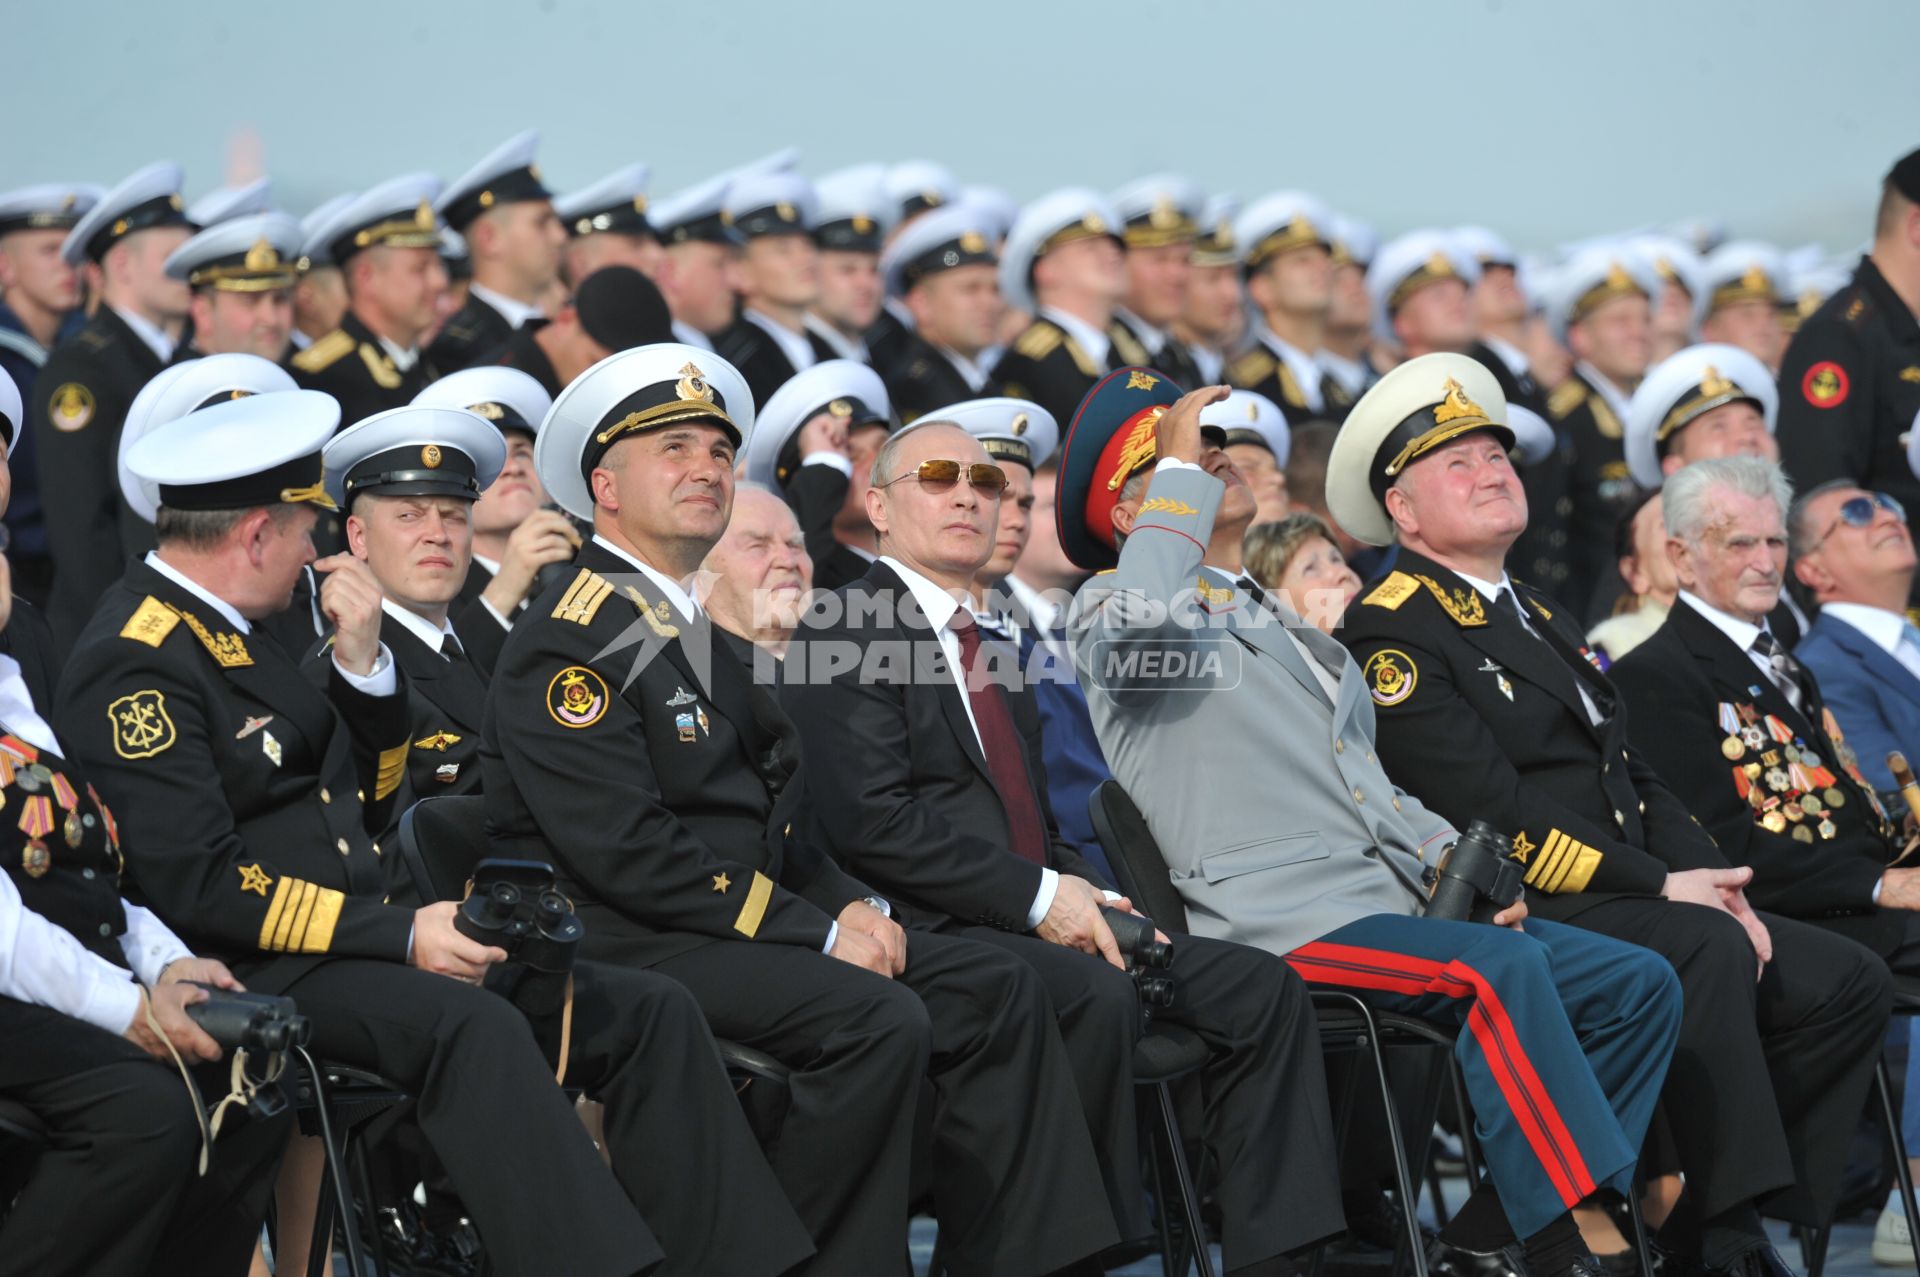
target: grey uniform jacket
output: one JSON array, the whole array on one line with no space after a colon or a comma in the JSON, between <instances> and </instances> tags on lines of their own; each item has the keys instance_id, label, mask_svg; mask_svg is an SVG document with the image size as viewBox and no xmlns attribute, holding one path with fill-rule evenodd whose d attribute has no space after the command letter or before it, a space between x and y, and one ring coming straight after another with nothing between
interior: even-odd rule
<instances>
[{"instance_id":1,"label":"grey uniform jacket","mask_svg":"<svg viewBox=\"0 0 1920 1277\"><path fill-rule=\"evenodd\" d=\"M1114 774L1144 814L1188 909L1190 931L1285 953L1362 917L1420 912L1422 870L1452 838L1452 826L1390 782L1375 754L1375 711L1360 671L1340 645L1271 599L1272 610L1201 562L1225 485L1200 469L1162 463L1115 570L1090 579L1076 597L1070 628L1094 726ZM1282 626L1286 623L1336 684L1332 699Z\"/></svg>"}]
</instances>

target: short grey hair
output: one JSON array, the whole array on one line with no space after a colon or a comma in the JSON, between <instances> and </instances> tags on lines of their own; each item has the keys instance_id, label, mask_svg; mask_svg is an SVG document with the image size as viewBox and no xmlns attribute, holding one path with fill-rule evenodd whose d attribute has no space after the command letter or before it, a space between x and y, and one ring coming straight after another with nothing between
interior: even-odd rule
<instances>
[{"instance_id":1,"label":"short grey hair","mask_svg":"<svg viewBox=\"0 0 1920 1277\"><path fill-rule=\"evenodd\" d=\"M1715 490L1724 489L1754 499L1772 499L1785 522L1792 503L1792 487L1778 463L1754 457L1727 457L1700 461L1685 467L1667 479L1663 492L1663 517L1667 535L1697 546L1713 519L1712 500Z\"/></svg>"},{"instance_id":2,"label":"short grey hair","mask_svg":"<svg viewBox=\"0 0 1920 1277\"><path fill-rule=\"evenodd\" d=\"M879 487L884 486L895 477L895 469L903 442L910 433L925 426L945 425L964 430L958 423L943 419L923 420L911 422L911 429L905 427L891 434L876 453L870 469L869 486Z\"/></svg>"},{"instance_id":3,"label":"short grey hair","mask_svg":"<svg viewBox=\"0 0 1920 1277\"><path fill-rule=\"evenodd\" d=\"M284 526L292 517L297 507L291 504L277 503L269 506L226 510L184 510L161 505L156 512L156 542L162 545L176 545L189 550L203 552L215 549L248 515L261 508L267 509L277 525Z\"/></svg>"},{"instance_id":4,"label":"short grey hair","mask_svg":"<svg viewBox=\"0 0 1920 1277\"><path fill-rule=\"evenodd\" d=\"M1798 560L1814 548L1812 543L1818 534L1807 522L1811 506L1818 498L1833 492L1858 489L1862 486L1851 479L1842 478L1826 481L1797 496L1791 506L1787 518L1790 562Z\"/></svg>"},{"instance_id":5,"label":"short grey hair","mask_svg":"<svg viewBox=\"0 0 1920 1277\"><path fill-rule=\"evenodd\" d=\"M1153 472L1152 465L1143 465L1127 477L1120 491L1119 504L1131 503L1143 497ZM1114 532L1116 550L1124 545L1127 534L1115 527Z\"/></svg>"}]
</instances>

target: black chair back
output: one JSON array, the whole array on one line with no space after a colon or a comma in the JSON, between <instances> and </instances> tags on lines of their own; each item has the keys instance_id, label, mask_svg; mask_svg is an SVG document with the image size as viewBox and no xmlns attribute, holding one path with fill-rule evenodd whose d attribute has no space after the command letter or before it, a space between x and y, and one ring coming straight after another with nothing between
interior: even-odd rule
<instances>
[{"instance_id":1,"label":"black chair back","mask_svg":"<svg viewBox=\"0 0 1920 1277\"><path fill-rule=\"evenodd\" d=\"M1098 838L1119 881L1117 885L1139 911L1152 919L1162 930L1184 932L1188 929L1184 903L1171 882L1163 854L1141 813L1118 781L1110 778L1100 784L1089 798L1090 816Z\"/></svg>"},{"instance_id":2,"label":"black chair back","mask_svg":"<svg viewBox=\"0 0 1920 1277\"><path fill-rule=\"evenodd\" d=\"M418 801L403 813L399 828L400 852L423 903L462 899L474 866L488 854L484 797L479 795L429 797Z\"/></svg>"}]
</instances>

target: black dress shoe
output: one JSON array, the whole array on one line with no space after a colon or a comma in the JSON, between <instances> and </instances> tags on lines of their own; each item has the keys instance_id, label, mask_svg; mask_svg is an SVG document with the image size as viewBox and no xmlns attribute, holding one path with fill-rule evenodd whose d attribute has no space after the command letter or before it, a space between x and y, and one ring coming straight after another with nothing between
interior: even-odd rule
<instances>
[{"instance_id":1,"label":"black dress shoe","mask_svg":"<svg viewBox=\"0 0 1920 1277\"><path fill-rule=\"evenodd\" d=\"M1723 1268L1709 1271L1729 1277L1797 1277L1796 1273L1784 1260L1771 1244L1757 1247L1742 1254L1732 1263Z\"/></svg>"},{"instance_id":2,"label":"black dress shoe","mask_svg":"<svg viewBox=\"0 0 1920 1277\"><path fill-rule=\"evenodd\" d=\"M1450 1244L1435 1237L1427 1246L1426 1255L1429 1272L1436 1277L1530 1277L1524 1258L1524 1249L1518 1240L1491 1251L1481 1251Z\"/></svg>"},{"instance_id":3,"label":"black dress shoe","mask_svg":"<svg viewBox=\"0 0 1920 1277\"><path fill-rule=\"evenodd\" d=\"M1607 1277L1653 1277L1641 1274L1638 1257L1633 1248L1615 1254L1595 1256L1602 1272Z\"/></svg>"}]
</instances>

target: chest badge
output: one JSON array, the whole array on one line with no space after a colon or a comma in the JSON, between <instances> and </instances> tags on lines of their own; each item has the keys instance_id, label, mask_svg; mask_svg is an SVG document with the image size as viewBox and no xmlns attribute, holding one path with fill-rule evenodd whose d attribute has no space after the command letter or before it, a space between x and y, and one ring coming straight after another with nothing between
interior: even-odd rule
<instances>
[{"instance_id":1,"label":"chest badge","mask_svg":"<svg viewBox=\"0 0 1920 1277\"><path fill-rule=\"evenodd\" d=\"M51 857L47 846L37 838L28 842L23 852L22 870L31 878L39 879L49 871L51 864Z\"/></svg>"},{"instance_id":2,"label":"chest badge","mask_svg":"<svg viewBox=\"0 0 1920 1277\"><path fill-rule=\"evenodd\" d=\"M695 715L689 712L681 712L675 716L675 724L679 743L694 743L698 740Z\"/></svg>"},{"instance_id":3,"label":"chest badge","mask_svg":"<svg viewBox=\"0 0 1920 1277\"><path fill-rule=\"evenodd\" d=\"M675 708L696 703L697 698L694 694L687 692L684 688L677 685L675 695L666 701L666 705L670 708Z\"/></svg>"},{"instance_id":4,"label":"chest badge","mask_svg":"<svg viewBox=\"0 0 1920 1277\"><path fill-rule=\"evenodd\" d=\"M439 765L435 771L434 775L437 782L445 784L451 784L457 780L461 764L453 763Z\"/></svg>"},{"instance_id":5,"label":"chest badge","mask_svg":"<svg viewBox=\"0 0 1920 1277\"><path fill-rule=\"evenodd\" d=\"M1502 666L1488 658L1484 660L1478 672L1485 672L1493 674L1499 691L1511 702L1514 698L1513 687L1504 674Z\"/></svg>"},{"instance_id":6,"label":"chest badge","mask_svg":"<svg viewBox=\"0 0 1920 1277\"><path fill-rule=\"evenodd\" d=\"M241 728L235 734L235 740L242 740L263 728L273 720L273 716L269 715L258 718L248 717Z\"/></svg>"},{"instance_id":7,"label":"chest badge","mask_svg":"<svg viewBox=\"0 0 1920 1277\"><path fill-rule=\"evenodd\" d=\"M281 744L270 731L262 731L261 736L263 753L276 768L282 765L283 753Z\"/></svg>"}]
</instances>

